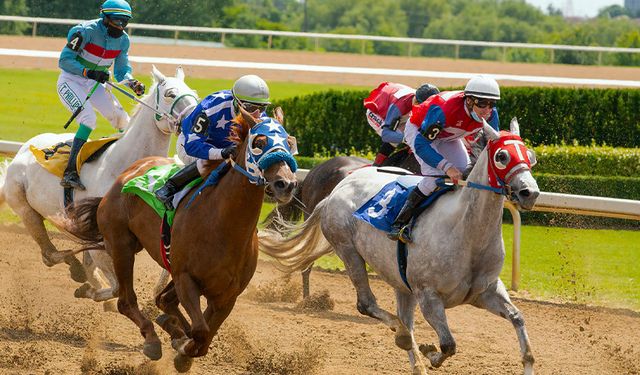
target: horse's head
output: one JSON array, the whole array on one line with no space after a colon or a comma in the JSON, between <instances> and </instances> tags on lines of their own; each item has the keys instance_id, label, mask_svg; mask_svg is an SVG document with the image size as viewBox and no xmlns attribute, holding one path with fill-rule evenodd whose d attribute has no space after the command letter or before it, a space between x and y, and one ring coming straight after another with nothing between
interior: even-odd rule
<instances>
[{"instance_id":1,"label":"horse's head","mask_svg":"<svg viewBox=\"0 0 640 375\"><path fill-rule=\"evenodd\" d=\"M176 77L166 77L153 65L152 72L154 83L149 95L153 97L153 102L157 111L169 115L161 116L158 114L155 115L156 124L160 131L167 134L177 132L180 122L198 105L198 99L197 95L184 81L185 76L182 67L176 68Z\"/></svg>"},{"instance_id":2,"label":"horse's head","mask_svg":"<svg viewBox=\"0 0 640 375\"><path fill-rule=\"evenodd\" d=\"M537 184L531 173L531 167L536 164L535 153L527 148L519 135L519 126L516 118L513 118L510 124L510 132L503 131L497 132L485 122L484 131L489 141L486 149L488 153L488 168L489 184L495 188L506 188L507 198L521 208L528 210L532 208L540 192Z\"/></svg>"},{"instance_id":3,"label":"horse's head","mask_svg":"<svg viewBox=\"0 0 640 375\"><path fill-rule=\"evenodd\" d=\"M282 109L278 107L274 111L274 118L266 117L255 119L240 106L241 113L240 120L246 128L245 137L240 136L239 139L245 139L244 146L244 153L240 153L237 158L244 161L244 167L253 183L266 183L268 193L280 203L287 203L292 199L294 191L297 185L297 179L295 173L298 164L293 156L298 152L295 137L289 136L282 125L283 119Z\"/></svg>"}]
</instances>

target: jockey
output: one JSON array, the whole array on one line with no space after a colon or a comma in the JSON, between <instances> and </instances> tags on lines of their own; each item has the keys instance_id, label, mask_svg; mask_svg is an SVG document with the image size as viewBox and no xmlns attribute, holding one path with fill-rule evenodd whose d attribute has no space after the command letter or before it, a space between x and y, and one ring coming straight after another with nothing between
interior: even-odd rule
<instances>
[{"instance_id":1,"label":"jockey","mask_svg":"<svg viewBox=\"0 0 640 375\"><path fill-rule=\"evenodd\" d=\"M132 16L131 6L124 0L106 0L101 6L99 19L84 22L71 28L67 37L68 42L62 51L59 60L59 66L62 70L57 83L57 92L62 103L73 113L81 105L96 84L95 90L76 119L80 125L74 138L67 167L60 183L63 187L86 190L81 182L76 167L76 159L80 149L96 126L95 108L110 122L113 127L121 131L125 128L129 121L129 116L112 93L106 89L104 83L110 79L109 68L114 64L114 75L117 81L126 84L140 97L145 93L145 86L131 75L132 69L128 60L129 38L124 30Z\"/></svg>"},{"instance_id":2,"label":"jockey","mask_svg":"<svg viewBox=\"0 0 640 375\"><path fill-rule=\"evenodd\" d=\"M436 183L437 177L428 177L445 174L455 182L462 178L462 173L470 162L469 156L463 142L463 137L472 136L482 129L484 118L494 129L499 130L499 120L496 104L500 97L500 89L498 83L492 78L480 75L472 78L466 85L464 91L453 91L443 92L432 97L420 105L413 107L411 116L405 128L405 140L414 153L421 167L421 172L425 176L409 196L397 217L388 238L410 242L411 238L407 225L414 215L415 210L437 187Z\"/></svg>"},{"instance_id":3,"label":"jockey","mask_svg":"<svg viewBox=\"0 0 640 375\"><path fill-rule=\"evenodd\" d=\"M423 102L432 95L439 93L438 88L430 84L425 84L421 86L416 90L402 84L388 82L384 82L374 89L364 101L364 105L367 109L366 114L367 120L369 124L376 132L381 137L383 142L376 156L373 166L380 166L385 159L394 151L395 147L403 141L403 135L402 130L396 130L399 125L404 125L413 105L419 104Z\"/></svg>"},{"instance_id":4,"label":"jockey","mask_svg":"<svg viewBox=\"0 0 640 375\"><path fill-rule=\"evenodd\" d=\"M245 75L236 80L232 89L215 92L204 98L182 122L182 131L178 138L177 149L179 157L187 165L168 180L166 184L155 192L156 197L165 204L168 209L173 209L172 196L204 172L203 163L208 160L221 160L236 156L236 145L228 139L233 125L232 121L239 113L238 106L241 106L256 119L266 116L265 109L270 103L269 89L265 81L256 75Z\"/></svg>"}]
</instances>

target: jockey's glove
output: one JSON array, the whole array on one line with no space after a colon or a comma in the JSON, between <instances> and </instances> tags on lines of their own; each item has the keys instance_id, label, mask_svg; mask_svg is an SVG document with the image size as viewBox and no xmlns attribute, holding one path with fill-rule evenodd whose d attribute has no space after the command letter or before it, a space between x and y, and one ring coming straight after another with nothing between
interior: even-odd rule
<instances>
[{"instance_id":1,"label":"jockey's glove","mask_svg":"<svg viewBox=\"0 0 640 375\"><path fill-rule=\"evenodd\" d=\"M85 77L96 81L100 83L104 83L108 81L110 77L110 75L108 71L104 71L92 70L84 69L83 73Z\"/></svg>"},{"instance_id":2,"label":"jockey's glove","mask_svg":"<svg viewBox=\"0 0 640 375\"><path fill-rule=\"evenodd\" d=\"M131 79L127 81L127 84L137 96L140 96L144 95L146 87L143 83L135 79Z\"/></svg>"},{"instance_id":3,"label":"jockey's glove","mask_svg":"<svg viewBox=\"0 0 640 375\"><path fill-rule=\"evenodd\" d=\"M225 148L221 151L221 155L223 159L227 159L230 157L235 157L237 152L237 147L236 145L232 145Z\"/></svg>"}]
</instances>

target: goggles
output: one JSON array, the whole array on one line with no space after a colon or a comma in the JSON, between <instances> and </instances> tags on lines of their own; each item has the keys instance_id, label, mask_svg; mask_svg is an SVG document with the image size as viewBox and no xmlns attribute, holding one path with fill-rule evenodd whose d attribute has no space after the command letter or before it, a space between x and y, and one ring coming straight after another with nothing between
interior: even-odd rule
<instances>
[{"instance_id":1,"label":"goggles","mask_svg":"<svg viewBox=\"0 0 640 375\"><path fill-rule=\"evenodd\" d=\"M269 104L258 104L246 102L241 102L243 101L238 100L239 104L248 112L250 113L254 113L255 111L259 111L259 114L260 113L264 112L268 105Z\"/></svg>"},{"instance_id":2,"label":"goggles","mask_svg":"<svg viewBox=\"0 0 640 375\"><path fill-rule=\"evenodd\" d=\"M473 102L475 106L482 109L487 108L487 107L492 108L496 107L497 102L496 100L486 99L472 98Z\"/></svg>"},{"instance_id":3,"label":"goggles","mask_svg":"<svg viewBox=\"0 0 640 375\"><path fill-rule=\"evenodd\" d=\"M127 27L129 21L129 17L119 16L108 16L109 23L113 24L112 25L123 29Z\"/></svg>"}]
</instances>

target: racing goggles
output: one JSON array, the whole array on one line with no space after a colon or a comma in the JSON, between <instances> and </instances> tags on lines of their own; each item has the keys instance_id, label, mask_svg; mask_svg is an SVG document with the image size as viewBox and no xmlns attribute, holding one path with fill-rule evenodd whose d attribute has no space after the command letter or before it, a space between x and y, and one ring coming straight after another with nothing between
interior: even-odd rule
<instances>
[{"instance_id":1,"label":"racing goggles","mask_svg":"<svg viewBox=\"0 0 640 375\"><path fill-rule=\"evenodd\" d=\"M259 111L259 113L263 113L269 104L263 104L265 103L259 104L247 102L244 102L239 100L240 105L244 108L247 112L252 113Z\"/></svg>"},{"instance_id":2,"label":"racing goggles","mask_svg":"<svg viewBox=\"0 0 640 375\"><path fill-rule=\"evenodd\" d=\"M487 99L473 98L473 102L476 107L483 109L488 107L492 108L496 107L497 101L495 100Z\"/></svg>"},{"instance_id":3,"label":"racing goggles","mask_svg":"<svg viewBox=\"0 0 640 375\"><path fill-rule=\"evenodd\" d=\"M125 16L121 16L115 15L113 16L108 16L108 20L112 25L121 29L123 29L127 27L129 20L129 18Z\"/></svg>"}]
</instances>

